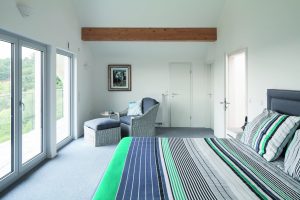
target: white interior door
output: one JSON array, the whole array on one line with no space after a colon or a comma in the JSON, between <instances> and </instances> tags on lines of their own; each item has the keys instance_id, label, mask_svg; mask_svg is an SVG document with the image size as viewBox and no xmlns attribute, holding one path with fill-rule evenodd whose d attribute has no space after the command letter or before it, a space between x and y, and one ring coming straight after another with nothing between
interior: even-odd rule
<instances>
[{"instance_id":1,"label":"white interior door","mask_svg":"<svg viewBox=\"0 0 300 200\"><path fill-rule=\"evenodd\" d=\"M212 63L209 68L210 68L209 74L210 80L209 78L210 83L209 92L208 96L209 94L210 110L210 128L214 130L214 67Z\"/></svg>"},{"instance_id":2,"label":"white interior door","mask_svg":"<svg viewBox=\"0 0 300 200\"><path fill-rule=\"evenodd\" d=\"M224 67L225 59L225 55L224 58L224 62L219 61L214 63L213 68L213 75L214 95L214 135L219 138L223 138L226 136L225 127L225 112L224 108L225 90L226 85L225 76L226 67Z\"/></svg>"},{"instance_id":3,"label":"white interior door","mask_svg":"<svg viewBox=\"0 0 300 200\"><path fill-rule=\"evenodd\" d=\"M170 98L170 127L191 127L191 63L171 63L170 66L170 94L169 92Z\"/></svg>"},{"instance_id":4,"label":"white interior door","mask_svg":"<svg viewBox=\"0 0 300 200\"><path fill-rule=\"evenodd\" d=\"M244 125L245 119L247 115L247 77L246 70L247 72L246 65L246 51L242 50L244 51L239 51L234 53L227 56L226 84L226 99L225 103L226 111L226 132L231 131L235 132L237 131L241 131L241 127Z\"/></svg>"}]
</instances>

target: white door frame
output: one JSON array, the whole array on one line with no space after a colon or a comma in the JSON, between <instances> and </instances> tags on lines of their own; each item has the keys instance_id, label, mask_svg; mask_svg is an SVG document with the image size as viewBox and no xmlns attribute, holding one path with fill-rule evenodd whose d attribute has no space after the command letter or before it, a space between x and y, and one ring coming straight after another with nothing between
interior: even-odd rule
<instances>
[{"instance_id":1,"label":"white door frame","mask_svg":"<svg viewBox=\"0 0 300 200\"><path fill-rule=\"evenodd\" d=\"M172 65L175 64L185 64L190 66L190 101L189 112L190 118L189 123L189 127L191 127L192 118L192 114L191 110L193 102L193 84L193 77L192 62L170 62L169 65L169 87L168 98L168 102L170 102L168 108L169 106L169 127L172 127L172 112L171 105L172 101L171 96L171 73L170 73Z\"/></svg>"},{"instance_id":2,"label":"white door frame","mask_svg":"<svg viewBox=\"0 0 300 200\"><path fill-rule=\"evenodd\" d=\"M69 112L70 126L69 128L70 134L69 136L58 143L56 145L58 151L68 144L73 140L74 140L74 115L74 108L73 110L75 103L74 93L75 95L74 86L74 69L75 65L74 62L75 57L74 54L68 51L61 49L56 49L56 54L62 55L67 57L70 58L70 68L69 73L70 78L69 82L70 86L70 99L69 106L70 114Z\"/></svg>"}]
</instances>

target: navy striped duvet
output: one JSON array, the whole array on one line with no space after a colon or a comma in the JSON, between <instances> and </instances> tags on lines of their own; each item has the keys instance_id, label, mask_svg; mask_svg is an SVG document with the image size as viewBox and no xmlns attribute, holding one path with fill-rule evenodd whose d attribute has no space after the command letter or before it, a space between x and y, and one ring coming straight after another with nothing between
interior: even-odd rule
<instances>
[{"instance_id":1,"label":"navy striped duvet","mask_svg":"<svg viewBox=\"0 0 300 200\"><path fill-rule=\"evenodd\" d=\"M300 183L295 180L286 174L277 167L259 156L255 151L236 140L220 139L199 139L159 138L126 138L121 141L109 166L94 196L94 199L183 199L300 199Z\"/></svg>"}]
</instances>

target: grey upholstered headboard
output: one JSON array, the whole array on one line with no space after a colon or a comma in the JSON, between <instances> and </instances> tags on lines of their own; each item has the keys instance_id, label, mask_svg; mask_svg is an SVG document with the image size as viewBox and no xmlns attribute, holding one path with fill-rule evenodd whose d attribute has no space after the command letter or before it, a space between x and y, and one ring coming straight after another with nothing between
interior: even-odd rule
<instances>
[{"instance_id":1,"label":"grey upholstered headboard","mask_svg":"<svg viewBox=\"0 0 300 200\"><path fill-rule=\"evenodd\" d=\"M268 89L267 92L267 106L269 110L277 111L278 112L284 114L292 115L296 116L300 116L300 91L284 90Z\"/></svg>"}]
</instances>

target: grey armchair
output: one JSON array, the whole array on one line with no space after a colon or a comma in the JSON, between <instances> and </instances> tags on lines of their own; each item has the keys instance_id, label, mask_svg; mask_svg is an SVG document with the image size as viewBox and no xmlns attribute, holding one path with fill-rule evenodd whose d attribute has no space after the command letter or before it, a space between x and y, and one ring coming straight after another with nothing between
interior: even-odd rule
<instances>
[{"instance_id":1,"label":"grey armchair","mask_svg":"<svg viewBox=\"0 0 300 200\"><path fill-rule=\"evenodd\" d=\"M128 116L127 113L128 109L125 110L119 113L119 119L121 123L121 133L122 137L130 136L141 137L150 136L155 136L155 122L159 106L159 101L158 103L155 99L149 98L143 98L142 103L142 112L143 114L139 116Z\"/></svg>"}]
</instances>

